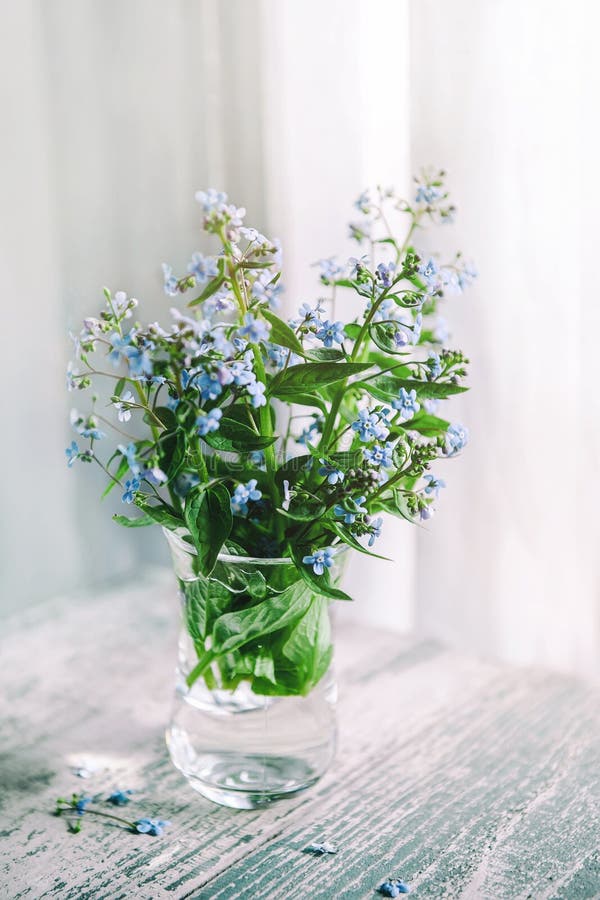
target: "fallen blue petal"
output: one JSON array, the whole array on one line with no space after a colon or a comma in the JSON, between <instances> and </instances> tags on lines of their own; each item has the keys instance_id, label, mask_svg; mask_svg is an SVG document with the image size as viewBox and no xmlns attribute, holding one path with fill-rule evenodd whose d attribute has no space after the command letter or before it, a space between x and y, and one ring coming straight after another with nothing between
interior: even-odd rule
<instances>
[{"instance_id":1,"label":"fallen blue petal","mask_svg":"<svg viewBox=\"0 0 600 900\"><path fill-rule=\"evenodd\" d=\"M304 852L311 853L318 855L333 854L337 853L337 848L330 844L325 842L321 843L312 843L306 848Z\"/></svg>"},{"instance_id":2,"label":"fallen blue petal","mask_svg":"<svg viewBox=\"0 0 600 900\"><path fill-rule=\"evenodd\" d=\"M389 880L382 883L377 890L383 896L395 898L402 894L406 894L410 893L410 886L401 880L395 879L397 880Z\"/></svg>"},{"instance_id":3,"label":"fallen blue petal","mask_svg":"<svg viewBox=\"0 0 600 900\"><path fill-rule=\"evenodd\" d=\"M130 801L130 796L133 792L132 790L128 790L124 791L116 790L106 799L111 803L116 806L123 806L127 805Z\"/></svg>"}]
</instances>

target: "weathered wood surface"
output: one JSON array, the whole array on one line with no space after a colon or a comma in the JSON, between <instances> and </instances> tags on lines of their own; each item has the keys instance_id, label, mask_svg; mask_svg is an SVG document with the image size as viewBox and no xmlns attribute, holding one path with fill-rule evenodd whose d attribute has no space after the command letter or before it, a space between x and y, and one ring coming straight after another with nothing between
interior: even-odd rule
<instances>
[{"instance_id":1,"label":"weathered wood surface","mask_svg":"<svg viewBox=\"0 0 600 900\"><path fill-rule=\"evenodd\" d=\"M337 761L329 775L310 792L264 811L236 811L215 807L194 793L169 763L162 732L168 715L175 653L176 606L171 578L161 577L149 585L97 597L44 604L2 625L3 717L0 749L1 897L68 900L289 898L369 898L388 873L407 880L418 898L600 898L600 735L598 691L550 673L509 669L453 653L434 644L340 624L338 646L340 743ZM51 816L55 798L75 790L93 793L116 788L136 788L135 811L172 820L173 825L162 838L136 836L91 818L79 836L67 833L64 820ZM337 844L338 854L317 859L301 851L315 839ZM75 776L70 768L87 759L105 767L85 781Z\"/></svg>"}]
</instances>

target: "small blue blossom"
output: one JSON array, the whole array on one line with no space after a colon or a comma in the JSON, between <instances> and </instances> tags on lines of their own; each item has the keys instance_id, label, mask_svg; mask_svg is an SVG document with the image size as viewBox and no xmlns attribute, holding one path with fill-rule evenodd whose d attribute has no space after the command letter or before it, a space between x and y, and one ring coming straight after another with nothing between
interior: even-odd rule
<instances>
[{"instance_id":1,"label":"small blue blossom","mask_svg":"<svg viewBox=\"0 0 600 900\"><path fill-rule=\"evenodd\" d=\"M187 271L194 276L198 285L205 284L209 279L218 275L218 269L217 262L213 257L207 256L203 256L200 252L195 252L192 256L191 261L187 267Z\"/></svg>"},{"instance_id":2,"label":"small blue blossom","mask_svg":"<svg viewBox=\"0 0 600 900\"><path fill-rule=\"evenodd\" d=\"M85 796L81 796L74 802L74 808L79 816L83 816L86 810L86 807L92 802L93 798Z\"/></svg>"},{"instance_id":3,"label":"small blue blossom","mask_svg":"<svg viewBox=\"0 0 600 900\"><path fill-rule=\"evenodd\" d=\"M134 792L131 790L122 791L120 790L115 790L113 793L112 792L106 800L114 805L121 807L127 805L130 801L130 797Z\"/></svg>"},{"instance_id":4,"label":"small blue blossom","mask_svg":"<svg viewBox=\"0 0 600 900\"><path fill-rule=\"evenodd\" d=\"M368 190L364 190L359 196L354 203L354 207L360 212L366 215L370 214L371 208L371 202Z\"/></svg>"},{"instance_id":5,"label":"small blue blossom","mask_svg":"<svg viewBox=\"0 0 600 900\"><path fill-rule=\"evenodd\" d=\"M290 320L289 323L290 327L295 330L303 326L303 330L309 329L312 326L318 327L321 323L321 316L325 311L319 300L315 307L311 307L309 303L304 302L298 310L299 318Z\"/></svg>"},{"instance_id":6,"label":"small blue blossom","mask_svg":"<svg viewBox=\"0 0 600 900\"><path fill-rule=\"evenodd\" d=\"M216 190L212 188L210 188L205 191L197 191L195 194L196 201L199 202L202 207L205 214L209 214L216 211L219 212L227 202L227 194Z\"/></svg>"},{"instance_id":7,"label":"small blue blossom","mask_svg":"<svg viewBox=\"0 0 600 900\"><path fill-rule=\"evenodd\" d=\"M326 569L332 568L333 560L334 551L330 546L316 551L314 554L304 556L302 562L306 565L312 566L313 572L317 575L322 575Z\"/></svg>"},{"instance_id":8,"label":"small blue blossom","mask_svg":"<svg viewBox=\"0 0 600 900\"><path fill-rule=\"evenodd\" d=\"M180 402L179 398L175 396L169 396L166 404L167 408L174 412L177 408Z\"/></svg>"},{"instance_id":9,"label":"small blue blossom","mask_svg":"<svg viewBox=\"0 0 600 900\"><path fill-rule=\"evenodd\" d=\"M117 411L117 417L120 422L128 422L131 418L132 412L129 404L134 403L134 397L131 391L127 391L120 397L119 401L114 403L115 408Z\"/></svg>"},{"instance_id":10,"label":"small blue blossom","mask_svg":"<svg viewBox=\"0 0 600 900\"><path fill-rule=\"evenodd\" d=\"M386 468L392 465L392 457L393 447L391 443L387 443L383 446L375 444L370 448L364 448L363 450L364 458L376 467L382 466Z\"/></svg>"},{"instance_id":11,"label":"small blue blossom","mask_svg":"<svg viewBox=\"0 0 600 900\"><path fill-rule=\"evenodd\" d=\"M250 460L254 466L259 467L264 466L265 462L265 456L264 451L260 450L250 452Z\"/></svg>"},{"instance_id":12,"label":"small blue blossom","mask_svg":"<svg viewBox=\"0 0 600 900\"><path fill-rule=\"evenodd\" d=\"M256 380L256 376L252 370L250 358L242 360L238 360L232 363L230 367L231 374L234 382L237 386L246 386Z\"/></svg>"},{"instance_id":13,"label":"small blue blossom","mask_svg":"<svg viewBox=\"0 0 600 900\"><path fill-rule=\"evenodd\" d=\"M427 486L424 489L425 494L433 494L437 499L440 489L446 488L446 482L442 479L437 479L434 475L429 473L424 476L424 480L428 482Z\"/></svg>"},{"instance_id":14,"label":"small blue blossom","mask_svg":"<svg viewBox=\"0 0 600 900\"><path fill-rule=\"evenodd\" d=\"M256 318L250 313L246 313L244 318L245 324L238 332L240 336L245 338L252 343L257 343L268 340L270 328L270 324L262 320Z\"/></svg>"},{"instance_id":15,"label":"small blue blossom","mask_svg":"<svg viewBox=\"0 0 600 900\"><path fill-rule=\"evenodd\" d=\"M389 879L381 884L377 889L378 893L386 897L395 898L402 894L406 894L410 893L410 886L403 881L395 879L396 880Z\"/></svg>"},{"instance_id":16,"label":"small blue blossom","mask_svg":"<svg viewBox=\"0 0 600 900\"><path fill-rule=\"evenodd\" d=\"M304 428L301 434L297 439L298 443L306 446L310 442L312 438L319 435L324 421L324 416L317 416L310 425Z\"/></svg>"},{"instance_id":17,"label":"small blue blossom","mask_svg":"<svg viewBox=\"0 0 600 900\"><path fill-rule=\"evenodd\" d=\"M371 547L374 545L376 539L380 537L382 529L383 521L382 516L368 522L369 531L369 535L368 546Z\"/></svg>"},{"instance_id":18,"label":"small blue blossom","mask_svg":"<svg viewBox=\"0 0 600 900\"><path fill-rule=\"evenodd\" d=\"M135 377L151 376L153 372L153 366L149 351L152 347L152 345L137 347L130 347L127 351L127 358L129 367L131 374Z\"/></svg>"},{"instance_id":19,"label":"small blue blossom","mask_svg":"<svg viewBox=\"0 0 600 900\"><path fill-rule=\"evenodd\" d=\"M321 323L316 333L316 337L323 342L324 347L331 348L334 343L342 344L345 338L344 329L344 323L341 321L333 322L326 320Z\"/></svg>"},{"instance_id":20,"label":"small blue blossom","mask_svg":"<svg viewBox=\"0 0 600 900\"><path fill-rule=\"evenodd\" d=\"M377 276L385 288L389 288L392 283L392 279L395 268L394 262L390 262L389 264L380 263L376 269Z\"/></svg>"},{"instance_id":21,"label":"small blue blossom","mask_svg":"<svg viewBox=\"0 0 600 900\"><path fill-rule=\"evenodd\" d=\"M127 480L125 483L125 491L122 496L122 502L130 504L134 501L135 496L135 492L140 489L140 483L139 478L135 477L131 480Z\"/></svg>"},{"instance_id":22,"label":"small blue blossom","mask_svg":"<svg viewBox=\"0 0 600 900\"><path fill-rule=\"evenodd\" d=\"M431 519L435 513L435 509L431 505L427 505L420 508L419 513L419 517L421 521L427 521Z\"/></svg>"},{"instance_id":23,"label":"small blue blossom","mask_svg":"<svg viewBox=\"0 0 600 900\"><path fill-rule=\"evenodd\" d=\"M361 505L365 502L365 496L360 496L355 499L349 498L345 498L343 506L339 504L335 505L334 510L335 515L343 519L345 524L349 525L354 523L358 515L365 514L369 511Z\"/></svg>"},{"instance_id":24,"label":"small blue blossom","mask_svg":"<svg viewBox=\"0 0 600 900\"><path fill-rule=\"evenodd\" d=\"M251 396L251 403L254 408L258 408L266 405L267 401L264 395L265 391L265 384L258 381L256 381L249 384L246 389L248 394Z\"/></svg>"},{"instance_id":25,"label":"small blue blossom","mask_svg":"<svg viewBox=\"0 0 600 900\"><path fill-rule=\"evenodd\" d=\"M138 475L141 470L141 466L137 459L137 451L134 443L130 442L126 447L120 443L117 447L117 450L126 458L130 469L134 475Z\"/></svg>"},{"instance_id":26,"label":"small blue blossom","mask_svg":"<svg viewBox=\"0 0 600 900\"><path fill-rule=\"evenodd\" d=\"M245 485L241 484L237 486L231 499L231 510L233 514L243 517L247 517L249 510L248 503L260 500L262 496L262 492L257 487L257 479L251 479Z\"/></svg>"},{"instance_id":27,"label":"small blue blossom","mask_svg":"<svg viewBox=\"0 0 600 900\"><path fill-rule=\"evenodd\" d=\"M457 423L450 426L446 433L445 455L452 456L461 451L467 445L469 434L468 429L464 426Z\"/></svg>"},{"instance_id":28,"label":"small blue blossom","mask_svg":"<svg viewBox=\"0 0 600 900\"><path fill-rule=\"evenodd\" d=\"M418 203L424 203L428 205L431 205L443 197L442 192L436 187L432 185L419 185L416 193L415 202Z\"/></svg>"},{"instance_id":29,"label":"small blue blossom","mask_svg":"<svg viewBox=\"0 0 600 900\"><path fill-rule=\"evenodd\" d=\"M407 346L410 342L409 336L406 331L399 327L397 327L394 333L393 338L394 343L396 349L402 349Z\"/></svg>"},{"instance_id":30,"label":"small blue blossom","mask_svg":"<svg viewBox=\"0 0 600 900\"><path fill-rule=\"evenodd\" d=\"M219 372L215 371L209 372L203 371L194 376L194 385L200 392L203 401L212 401L218 398L221 394L223 390L222 380L219 376ZM226 370L230 378L232 379L231 373Z\"/></svg>"},{"instance_id":31,"label":"small blue blossom","mask_svg":"<svg viewBox=\"0 0 600 900\"><path fill-rule=\"evenodd\" d=\"M432 351L429 355L427 362L429 380L433 380L439 377L442 372L442 366L440 358L438 354Z\"/></svg>"},{"instance_id":32,"label":"small blue blossom","mask_svg":"<svg viewBox=\"0 0 600 900\"><path fill-rule=\"evenodd\" d=\"M368 442L374 440L385 440L389 434L389 427L390 423L388 418L389 410L384 409L379 412L372 412L367 409L361 409L358 415L358 419L352 423L352 430L358 433L359 437L362 442Z\"/></svg>"},{"instance_id":33,"label":"small blue blossom","mask_svg":"<svg viewBox=\"0 0 600 900\"><path fill-rule=\"evenodd\" d=\"M139 476L140 479L144 479L149 483L155 486L159 486L169 481L167 476L157 465L142 471Z\"/></svg>"},{"instance_id":34,"label":"small blue blossom","mask_svg":"<svg viewBox=\"0 0 600 900\"><path fill-rule=\"evenodd\" d=\"M333 464L326 461L326 460L322 458L318 461L322 464L318 471L319 476L326 477L327 482L331 485L334 485L343 481L345 476L343 471L342 471Z\"/></svg>"},{"instance_id":35,"label":"small blue blossom","mask_svg":"<svg viewBox=\"0 0 600 900\"><path fill-rule=\"evenodd\" d=\"M368 268L369 260L368 255L364 255L360 258L350 257L347 264L349 277L353 280L357 279L364 269Z\"/></svg>"},{"instance_id":36,"label":"small blue blossom","mask_svg":"<svg viewBox=\"0 0 600 900\"><path fill-rule=\"evenodd\" d=\"M343 275L343 269L337 262L333 256L329 258L320 260L315 263L320 269L320 277L323 283L328 284Z\"/></svg>"},{"instance_id":37,"label":"small blue blossom","mask_svg":"<svg viewBox=\"0 0 600 900\"><path fill-rule=\"evenodd\" d=\"M210 433L215 432L220 428L220 420L223 414L221 409L216 408L210 411L206 414L202 414L197 417L196 422L197 432L199 436L203 437Z\"/></svg>"},{"instance_id":38,"label":"small blue blossom","mask_svg":"<svg viewBox=\"0 0 600 900\"><path fill-rule=\"evenodd\" d=\"M67 464L69 468L73 465L74 461L78 458L79 452L78 444L74 441L72 441L70 446L65 449L65 453L67 458Z\"/></svg>"},{"instance_id":39,"label":"small blue blossom","mask_svg":"<svg viewBox=\"0 0 600 900\"><path fill-rule=\"evenodd\" d=\"M399 394L399 398L392 402L393 408L399 411L399 417L401 421L408 421L420 410L420 404L417 399L416 390L406 391L406 388L400 388Z\"/></svg>"},{"instance_id":40,"label":"small blue blossom","mask_svg":"<svg viewBox=\"0 0 600 900\"><path fill-rule=\"evenodd\" d=\"M418 273L430 288L437 286L438 280L439 270L438 266L433 258L429 258L427 262L421 264L417 269Z\"/></svg>"},{"instance_id":41,"label":"small blue blossom","mask_svg":"<svg viewBox=\"0 0 600 900\"><path fill-rule=\"evenodd\" d=\"M270 271L265 270L255 279L251 289L252 296L259 300L268 302L269 306L273 309L277 309L279 305L279 296L284 290L281 280L275 281Z\"/></svg>"},{"instance_id":42,"label":"small blue blossom","mask_svg":"<svg viewBox=\"0 0 600 900\"><path fill-rule=\"evenodd\" d=\"M165 263L162 264L162 269L164 281L164 290L167 295L174 296L178 294L178 281L173 274L173 270L171 266Z\"/></svg>"},{"instance_id":43,"label":"small blue blossom","mask_svg":"<svg viewBox=\"0 0 600 900\"><path fill-rule=\"evenodd\" d=\"M85 425L80 426L77 430L83 437L94 440L100 440L106 436L104 432L100 431L97 427L96 419L90 416Z\"/></svg>"},{"instance_id":44,"label":"small blue blossom","mask_svg":"<svg viewBox=\"0 0 600 900\"><path fill-rule=\"evenodd\" d=\"M147 818L143 818L138 820L134 823L136 831L140 833L149 834L155 836L159 836L163 834L163 830L171 824L169 821Z\"/></svg>"},{"instance_id":45,"label":"small blue blossom","mask_svg":"<svg viewBox=\"0 0 600 900\"><path fill-rule=\"evenodd\" d=\"M109 336L109 341L113 349L111 351L108 355L108 357L114 366L118 366L122 358L127 358L129 350L131 349L131 332L123 336L122 336L115 332Z\"/></svg>"},{"instance_id":46,"label":"small blue blossom","mask_svg":"<svg viewBox=\"0 0 600 900\"><path fill-rule=\"evenodd\" d=\"M440 403L439 399L435 398L425 398L423 401L423 406L425 410L428 414L433 415L437 412Z\"/></svg>"}]
</instances>

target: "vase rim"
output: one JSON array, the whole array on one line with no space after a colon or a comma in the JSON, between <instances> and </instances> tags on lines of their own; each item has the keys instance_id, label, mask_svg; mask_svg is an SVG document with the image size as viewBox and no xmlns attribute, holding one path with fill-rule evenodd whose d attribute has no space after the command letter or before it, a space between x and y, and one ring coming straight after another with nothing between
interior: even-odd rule
<instances>
[{"instance_id":1,"label":"vase rim","mask_svg":"<svg viewBox=\"0 0 600 900\"><path fill-rule=\"evenodd\" d=\"M288 565L295 565L294 560L290 557L256 557L230 554L221 551L218 556L218 561L230 564L250 564L267 566ZM168 542L173 542L182 550L190 555L197 555L196 549L190 544L183 540L183 536L188 533L183 529L169 529L163 526L162 530ZM333 547L334 555L341 555L348 549L346 544Z\"/></svg>"}]
</instances>

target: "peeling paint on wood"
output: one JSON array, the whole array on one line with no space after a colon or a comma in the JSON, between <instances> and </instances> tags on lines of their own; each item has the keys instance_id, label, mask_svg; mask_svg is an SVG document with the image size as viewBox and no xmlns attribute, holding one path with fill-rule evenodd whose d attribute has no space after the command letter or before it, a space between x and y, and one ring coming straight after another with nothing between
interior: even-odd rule
<instances>
[{"instance_id":1,"label":"peeling paint on wood","mask_svg":"<svg viewBox=\"0 0 600 900\"><path fill-rule=\"evenodd\" d=\"M238 897L328 900L338 896L354 900L375 897L375 887L389 875L408 881L416 898L587 900L600 897L600 732L598 691L571 680L543 672L510 669L447 651L431 642L341 625L338 638L340 745L335 767L315 789L263 811L235 811L216 807L194 794L169 762L163 738L173 684L178 605L170 576L100 597L48 603L2 625L3 715L0 730L0 830L1 896L16 900L115 900L134 897L138 900L233 900ZM134 836L90 818L80 836L68 834L63 820L52 816L55 798L75 791L108 792L118 787L137 790L130 809L173 821L164 838ZM315 857L302 852L311 843L324 841L335 844L338 854ZM75 777L71 767L86 760L100 766L88 780Z\"/></svg>"}]
</instances>

